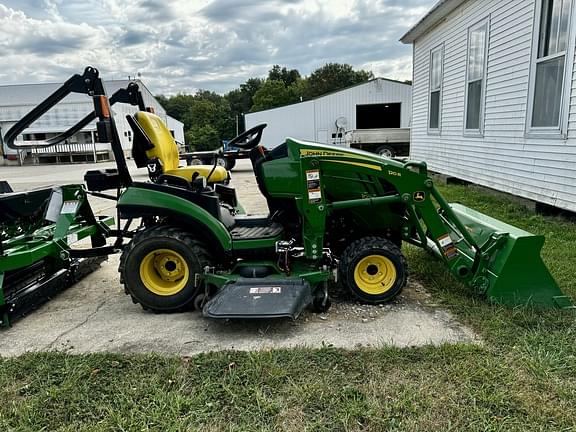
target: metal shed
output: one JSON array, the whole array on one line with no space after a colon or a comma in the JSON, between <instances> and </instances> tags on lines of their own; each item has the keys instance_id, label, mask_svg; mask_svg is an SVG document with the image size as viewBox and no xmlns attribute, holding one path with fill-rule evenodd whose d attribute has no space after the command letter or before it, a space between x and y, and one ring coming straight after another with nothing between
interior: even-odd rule
<instances>
[{"instance_id":1,"label":"metal shed","mask_svg":"<svg viewBox=\"0 0 576 432\"><path fill-rule=\"evenodd\" d=\"M344 132L348 130L375 128L409 128L411 120L411 84L382 78L377 78L370 81L319 97L312 100L268 110L245 114L246 129L261 123L267 123L268 127L264 130L263 143L269 148L273 148L283 142L287 136L299 139L337 145L344 145Z\"/></svg>"}]
</instances>

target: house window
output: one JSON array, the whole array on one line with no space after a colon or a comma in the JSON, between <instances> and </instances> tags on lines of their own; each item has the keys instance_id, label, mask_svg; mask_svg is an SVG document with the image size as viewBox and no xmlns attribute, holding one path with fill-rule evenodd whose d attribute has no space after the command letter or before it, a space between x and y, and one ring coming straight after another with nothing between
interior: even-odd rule
<instances>
[{"instance_id":1,"label":"house window","mask_svg":"<svg viewBox=\"0 0 576 432\"><path fill-rule=\"evenodd\" d=\"M430 131L439 131L441 122L442 87L443 63L443 46L439 46L431 51L430 56L430 81L429 86L430 90L429 99L429 123L428 127Z\"/></svg>"},{"instance_id":2,"label":"house window","mask_svg":"<svg viewBox=\"0 0 576 432\"><path fill-rule=\"evenodd\" d=\"M482 133L483 119L484 96L486 76L486 59L488 32L488 20L470 28L468 32L468 46L466 86L465 125L465 130L475 132Z\"/></svg>"},{"instance_id":3,"label":"house window","mask_svg":"<svg viewBox=\"0 0 576 432\"><path fill-rule=\"evenodd\" d=\"M531 128L545 128L559 131L562 127L562 106L567 63L572 64L566 61L567 57L569 41L571 9L573 0L541 0L541 4L539 20L539 28L535 59L533 67L533 80L532 113L530 123Z\"/></svg>"}]
</instances>

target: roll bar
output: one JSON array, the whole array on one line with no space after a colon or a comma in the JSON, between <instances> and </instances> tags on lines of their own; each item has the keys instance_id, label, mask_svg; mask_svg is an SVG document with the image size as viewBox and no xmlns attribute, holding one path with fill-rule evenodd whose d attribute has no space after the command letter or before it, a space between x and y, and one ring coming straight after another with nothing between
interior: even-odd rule
<instances>
[{"instance_id":1,"label":"roll bar","mask_svg":"<svg viewBox=\"0 0 576 432\"><path fill-rule=\"evenodd\" d=\"M109 99L109 105L111 106L117 103L124 103L136 106L138 106L139 110L147 110L141 94L138 84L134 82L130 82L126 88L122 88L116 91ZM51 138L45 141L53 145L59 144L69 138L73 135L80 131L91 122L97 118L96 113L93 111L82 119L63 133Z\"/></svg>"},{"instance_id":2,"label":"roll bar","mask_svg":"<svg viewBox=\"0 0 576 432\"><path fill-rule=\"evenodd\" d=\"M70 86L70 82L86 75L86 70L83 76L75 75L70 79L59 89L24 117L6 133L4 139L8 147L14 149L43 148L59 144L83 129L86 126L97 118L95 111L91 112L63 133L43 141L37 141L33 145L27 144L18 144L16 138L36 120L60 101L69 94L74 92L90 94L89 92L83 91L75 91L76 87ZM111 106L117 103L124 103L136 106L142 111L147 110L137 83L131 81L126 88L122 88L116 91L109 99L109 105ZM61 91L66 88L71 90L61 95ZM0 135L0 143L3 139Z\"/></svg>"},{"instance_id":3,"label":"roll bar","mask_svg":"<svg viewBox=\"0 0 576 432\"><path fill-rule=\"evenodd\" d=\"M20 149L52 146L63 141L80 130L93 120L97 119L98 142L105 143L110 143L116 162L121 183L124 187L132 184L132 180L128 170L122 146L113 116L110 107L112 103L127 101L132 104L145 107L137 84L115 92L113 101L109 101L101 78L97 69L92 67L87 67L82 75L77 74L71 77L61 86L8 130L4 137L7 147L18 150ZM78 123L59 135L50 139L36 142L32 145L22 145L16 144L16 138L35 121L41 117L54 106L71 93L87 94L93 98L94 111L83 118Z\"/></svg>"}]
</instances>

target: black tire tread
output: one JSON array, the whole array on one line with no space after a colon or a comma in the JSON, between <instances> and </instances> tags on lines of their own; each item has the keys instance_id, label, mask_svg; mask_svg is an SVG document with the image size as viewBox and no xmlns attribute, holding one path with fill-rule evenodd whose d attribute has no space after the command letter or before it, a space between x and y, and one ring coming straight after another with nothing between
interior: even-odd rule
<instances>
[{"instance_id":1,"label":"black tire tread","mask_svg":"<svg viewBox=\"0 0 576 432\"><path fill-rule=\"evenodd\" d=\"M348 287L355 282L348 279L348 272L343 269L349 269L355 259L365 251L365 250L375 248L386 250L389 253L398 257L404 270L404 278L400 289L389 298L382 302L389 302L395 297L400 294L406 284L408 277L408 268L406 259L398 247L391 241L383 237L369 236L354 241L345 249L340 258L339 269L339 279L343 287ZM348 291L353 295L356 295L350 290ZM364 298L359 300L367 302Z\"/></svg>"},{"instance_id":2,"label":"black tire tread","mask_svg":"<svg viewBox=\"0 0 576 432\"><path fill-rule=\"evenodd\" d=\"M118 271L120 274L120 282L124 287L125 294L129 295L134 304L140 304L144 310L156 313L168 313L185 311L189 309L189 305L193 305L195 295L190 300L190 304L176 309L166 310L157 309L143 304L131 293L127 286L123 277L127 259L130 254L139 243L150 238L157 237L167 237L175 239L188 245L193 253L198 259L202 267L209 265L213 262L211 255L205 246L203 242L199 241L192 233L184 231L180 228L168 225L157 225L146 229L136 234L132 240L123 250L120 259Z\"/></svg>"}]
</instances>

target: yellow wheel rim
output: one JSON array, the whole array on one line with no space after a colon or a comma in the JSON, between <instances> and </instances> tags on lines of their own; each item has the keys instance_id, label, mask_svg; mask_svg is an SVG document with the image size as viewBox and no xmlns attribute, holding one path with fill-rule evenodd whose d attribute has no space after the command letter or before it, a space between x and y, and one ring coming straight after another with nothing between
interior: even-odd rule
<instances>
[{"instance_id":1,"label":"yellow wheel rim","mask_svg":"<svg viewBox=\"0 0 576 432\"><path fill-rule=\"evenodd\" d=\"M151 252L145 256L140 265L140 277L147 289L155 294L162 296L170 296L178 293L185 287L189 279L189 269L187 264L183 257L178 253L169 249L158 249Z\"/></svg>"},{"instance_id":2,"label":"yellow wheel rim","mask_svg":"<svg viewBox=\"0 0 576 432\"><path fill-rule=\"evenodd\" d=\"M373 295L377 295L384 294L393 287L397 277L397 272L395 267L391 260L381 255L371 255L363 258L357 263L354 272L354 280L359 289L368 294Z\"/></svg>"}]
</instances>

